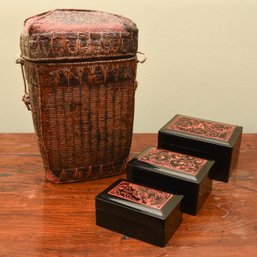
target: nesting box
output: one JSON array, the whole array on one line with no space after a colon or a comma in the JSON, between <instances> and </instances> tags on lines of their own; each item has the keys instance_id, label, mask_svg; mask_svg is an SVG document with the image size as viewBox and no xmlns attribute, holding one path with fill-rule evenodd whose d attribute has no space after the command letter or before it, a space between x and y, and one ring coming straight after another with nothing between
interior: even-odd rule
<instances>
[{"instance_id":1,"label":"nesting box","mask_svg":"<svg viewBox=\"0 0 257 257\"><path fill-rule=\"evenodd\" d=\"M158 147L165 149L179 152L207 159L210 159L215 161L214 167L210 173L210 178L224 182L228 182L232 171L237 165L240 148L243 127L239 126L212 121L198 118L181 115L176 115L162 128L159 130L158 137Z\"/></svg>"},{"instance_id":2,"label":"nesting box","mask_svg":"<svg viewBox=\"0 0 257 257\"><path fill-rule=\"evenodd\" d=\"M180 208L180 203L183 196L171 194L133 183L123 180L118 180L106 189L96 197L96 224L103 227L146 242L162 247L166 245L179 226L182 220L182 214Z\"/></svg>"},{"instance_id":3,"label":"nesting box","mask_svg":"<svg viewBox=\"0 0 257 257\"><path fill-rule=\"evenodd\" d=\"M184 195L181 205L182 211L189 214L196 215L212 190L212 181L208 176L213 166L213 161L208 160L171 151L149 147L137 156L132 159L128 164L127 171L127 179L132 182L138 183L144 185L174 194Z\"/></svg>"}]
</instances>

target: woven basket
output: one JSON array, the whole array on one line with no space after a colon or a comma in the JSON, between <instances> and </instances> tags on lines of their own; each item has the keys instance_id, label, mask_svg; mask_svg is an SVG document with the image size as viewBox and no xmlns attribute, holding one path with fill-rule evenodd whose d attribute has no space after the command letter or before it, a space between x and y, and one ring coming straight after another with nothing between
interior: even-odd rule
<instances>
[{"instance_id":1,"label":"woven basket","mask_svg":"<svg viewBox=\"0 0 257 257\"><path fill-rule=\"evenodd\" d=\"M18 61L22 66L22 70L24 75L25 91L24 101L32 112L34 126L38 137L38 143L44 163L47 179L56 183L82 181L115 175L124 171L130 148L132 135L134 108L134 97L136 85L137 51L137 37L138 31L135 24L127 18L102 12L83 10L62 10L47 12L27 19L21 37L21 57Z\"/></svg>"}]
</instances>

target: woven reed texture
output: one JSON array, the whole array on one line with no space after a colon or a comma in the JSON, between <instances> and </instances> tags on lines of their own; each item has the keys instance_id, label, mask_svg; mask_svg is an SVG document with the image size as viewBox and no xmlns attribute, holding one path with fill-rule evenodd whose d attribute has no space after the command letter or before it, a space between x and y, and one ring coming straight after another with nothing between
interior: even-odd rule
<instances>
[{"instance_id":1,"label":"woven reed texture","mask_svg":"<svg viewBox=\"0 0 257 257\"><path fill-rule=\"evenodd\" d=\"M132 135L134 108L135 81L137 61L135 57L131 58L112 61L92 62L81 62L69 64L61 63L42 64L38 63L25 62L26 78L28 82L31 101L32 112L35 129L38 136L38 141L48 179L53 182L69 182L86 180L109 176L123 172L128 158Z\"/></svg>"},{"instance_id":2,"label":"woven reed texture","mask_svg":"<svg viewBox=\"0 0 257 257\"><path fill-rule=\"evenodd\" d=\"M137 41L138 29L132 21L122 16L97 11L66 9L58 9L33 16L25 21L20 43L22 64L24 64L25 75L29 90L29 95L34 125L38 138L38 143L43 159L48 180L56 183L81 181L114 175L124 171L130 148L133 124L137 60L136 54L138 45Z\"/></svg>"},{"instance_id":3,"label":"woven reed texture","mask_svg":"<svg viewBox=\"0 0 257 257\"><path fill-rule=\"evenodd\" d=\"M50 59L58 60L69 59L88 59L117 57L130 57L136 54L138 46L138 30L135 24L129 19L121 16L103 12L84 10L63 10L61 9L47 12L27 19L25 22L24 30L21 36L21 42L20 47L23 58L34 61L36 60L47 61Z\"/></svg>"}]
</instances>

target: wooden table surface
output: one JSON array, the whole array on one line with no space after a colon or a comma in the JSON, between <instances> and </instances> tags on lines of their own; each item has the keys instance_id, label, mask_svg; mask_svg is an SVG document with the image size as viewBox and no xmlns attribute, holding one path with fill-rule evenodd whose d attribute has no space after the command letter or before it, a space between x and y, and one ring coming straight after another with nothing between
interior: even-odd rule
<instances>
[{"instance_id":1,"label":"wooden table surface","mask_svg":"<svg viewBox=\"0 0 257 257\"><path fill-rule=\"evenodd\" d=\"M25 257L42 256L76 257L81 256L104 257L124 257L205 256L211 257L242 256L257 256L257 134L244 134L242 141L238 167L234 171L229 183L225 183L214 181L213 190L197 216L192 216L184 214L182 223L166 247L162 248L145 243L102 228L95 225L95 196L110 184L121 177L125 179L125 174L113 177L93 181L69 184L52 184L46 181L41 158L36 143L36 138L34 134L0 134L0 252L0 257L27 256ZM131 155L137 154L147 146L156 145L156 134L134 134Z\"/></svg>"}]
</instances>

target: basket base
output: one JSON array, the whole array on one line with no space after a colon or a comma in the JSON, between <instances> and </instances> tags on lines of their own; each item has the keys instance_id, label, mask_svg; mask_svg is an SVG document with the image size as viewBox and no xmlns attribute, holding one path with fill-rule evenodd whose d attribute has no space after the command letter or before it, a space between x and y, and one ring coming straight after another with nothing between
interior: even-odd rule
<instances>
[{"instance_id":1,"label":"basket base","mask_svg":"<svg viewBox=\"0 0 257 257\"><path fill-rule=\"evenodd\" d=\"M45 168L47 180L53 183L69 183L76 182L93 180L101 178L108 177L120 174L124 172L125 172L126 167L127 163L127 159L125 160L121 160L121 161L104 164L95 166L84 167L82 168L64 169L60 171L53 171L48 168Z\"/></svg>"}]
</instances>

